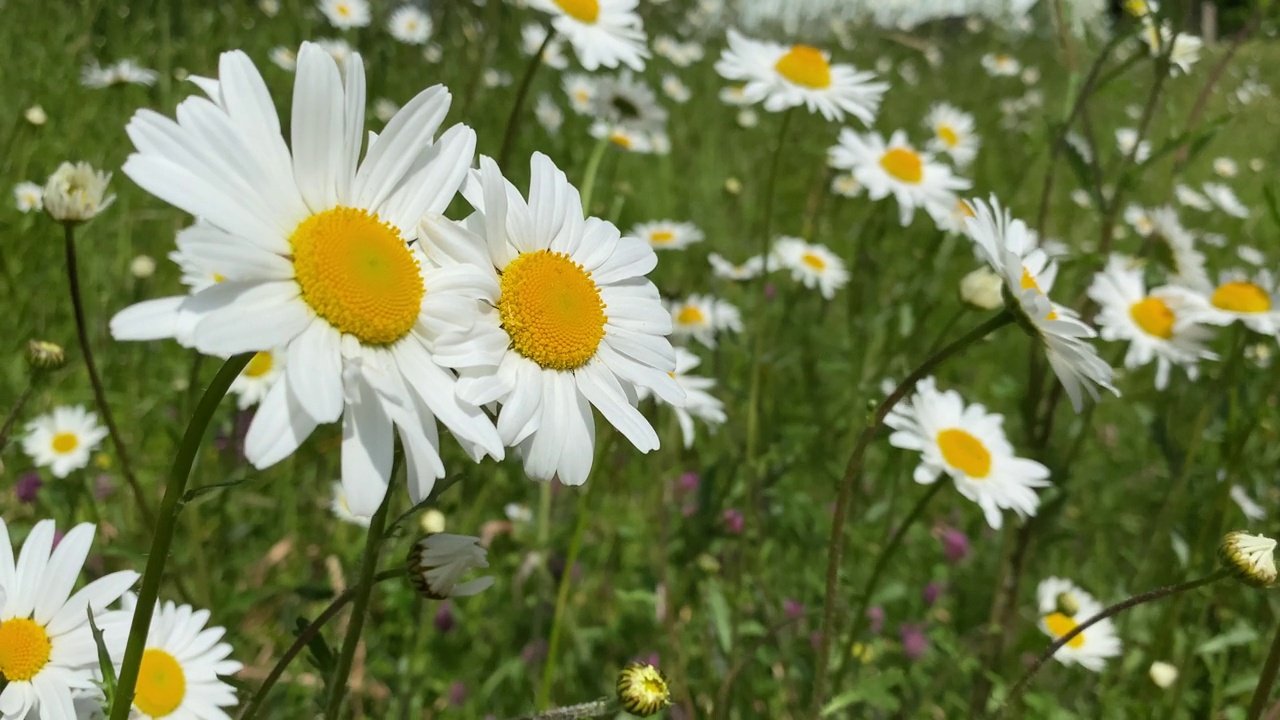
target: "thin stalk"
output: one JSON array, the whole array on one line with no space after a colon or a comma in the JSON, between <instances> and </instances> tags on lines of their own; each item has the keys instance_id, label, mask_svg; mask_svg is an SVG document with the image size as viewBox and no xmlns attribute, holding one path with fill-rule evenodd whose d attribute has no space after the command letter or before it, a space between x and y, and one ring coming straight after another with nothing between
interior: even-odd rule
<instances>
[{"instance_id":1,"label":"thin stalk","mask_svg":"<svg viewBox=\"0 0 1280 720\"><path fill-rule=\"evenodd\" d=\"M1108 607L1055 640L1036 660L1012 688L1001 706L1002 712L1008 709L1013 701L1017 698L1046 662L1060 649L1095 624L1137 606L1212 583L1227 576L1231 571L1226 568L1221 568L1206 576L1179 584L1156 589L1134 596Z\"/></svg>"},{"instance_id":2,"label":"thin stalk","mask_svg":"<svg viewBox=\"0 0 1280 720\"><path fill-rule=\"evenodd\" d=\"M497 162L499 167L505 170L510 153L513 147L516 131L520 125L521 113L530 87L538 69L542 64L543 54L555 37L557 31L547 26L545 39L531 59L526 68L517 91L516 97L505 128Z\"/></svg>"},{"instance_id":3,"label":"thin stalk","mask_svg":"<svg viewBox=\"0 0 1280 720\"><path fill-rule=\"evenodd\" d=\"M583 211L585 215L590 215L590 208L597 176L604 155L610 142L608 135L599 139L591 154L584 172L584 178L581 191Z\"/></svg>"},{"instance_id":4,"label":"thin stalk","mask_svg":"<svg viewBox=\"0 0 1280 720\"><path fill-rule=\"evenodd\" d=\"M0 426L0 452L4 449L14 426L22 410L34 391L35 387L35 380L34 375L29 376L27 384L12 407L2 426Z\"/></svg>"},{"instance_id":5,"label":"thin stalk","mask_svg":"<svg viewBox=\"0 0 1280 720\"><path fill-rule=\"evenodd\" d=\"M520 716L513 720L582 720L588 718L597 718L612 715L617 715L620 711L617 702L607 697L597 700Z\"/></svg>"},{"instance_id":6,"label":"thin stalk","mask_svg":"<svg viewBox=\"0 0 1280 720\"><path fill-rule=\"evenodd\" d=\"M944 361L1014 320L1013 314L1003 310L974 329L928 358L905 378L879 405L858 438L848 462L840 485L829 543L820 645L810 715L815 718L819 717L822 705L832 634L834 628L836 599L843 546L844 527L853 490L861 473L865 453L890 410L914 389L915 385Z\"/></svg>"},{"instance_id":7,"label":"thin stalk","mask_svg":"<svg viewBox=\"0 0 1280 720\"><path fill-rule=\"evenodd\" d=\"M1267 706L1277 673L1280 669L1280 627L1278 627L1252 698L1247 715L1247 720L1259 720Z\"/></svg>"},{"instance_id":8,"label":"thin stalk","mask_svg":"<svg viewBox=\"0 0 1280 720\"><path fill-rule=\"evenodd\" d=\"M401 453L396 452L386 494L380 506L372 517L361 563L360 576L354 590L353 607L339 656L330 680L329 696L324 716L326 720L336 720L341 712L347 689L347 683L361 635L377 574L377 564L385 536L384 531L386 527L391 498L402 457Z\"/></svg>"},{"instance_id":9,"label":"thin stalk","mask_svg":"<svg viewBox=\"0 0 1280 720\"><path fill-rule=\"evenodd\" d=\"M319 633L324 626L335 617L355 597L357 588L349 588L332 600L329 606L299 633L295 640L272 668L252 697L239 714L236 720L251 720L261 707L268 693L283 675L288 666ZM375 584L391 579L403 577L405 572L402 566L380 572L374 578Z\"/></svg>"},{"instance_id":10,"label":"thin stalk","mask_svg":"<svg viewBox=\"0 0 1280 720\"><path fill-rule=\"evenodd\" d=\"M127 450L109 407L104 389L94 361L90 344L80 288L75 247L75 223L63 223L67 276L80 348L92 387L97 408L107 429L120 462L121 470L133 496L144 525L151 526L155 521L141 488L134 474Z\"/></svg>"},{"instance_id":11,"label":"thin stalk","mask_svg":"<svg viewBox=\"0 0 1280 720\"><path fill-rule=\"evenodd\" d=\"M220 403L232 383L252 358L253 353L244 353L228 359L210 383L194 412L176 452L167 480L130 629L113 705L109 716L109 720L127 720L131 708L146 640L177 522L179 504L185 491L201 442Z\"/></svg>"}]
</instances>

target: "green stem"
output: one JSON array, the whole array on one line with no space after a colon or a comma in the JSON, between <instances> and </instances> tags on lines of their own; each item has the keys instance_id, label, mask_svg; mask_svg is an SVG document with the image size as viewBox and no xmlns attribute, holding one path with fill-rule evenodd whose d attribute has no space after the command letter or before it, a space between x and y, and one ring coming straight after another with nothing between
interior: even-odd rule
<instances>
[{"instance_id":1,"label":"green stem","mask_svg":"<svg viewBox=\"0 0 1280 720\"><path fill-rule=\"evenodd\" d=\"M80 287L75 247L75 223L67 222L63 224L67 276L79 343L93 391L97 408L112 440L121 468L121 472L130 488L139 512L145 526L154 525L153 516L134 474L127 450L106 399L106 395L92 355Z\"/></svg>"},{"instance_id":2,"label":"green stem","mask_svg":"<svg viewBox=\"0 0 1280 720\"><path fill-rule=\"evenodd\" d=\"M347 682L362 632L377 575L378 560L385 536L384 531L386 527L391 498L402 459L401 453L396 452L387 490L381 505L372 517L361 563L360 576L354 590L353 605L342 647L330 681L329 697L324 716L326 720L336 720L341 712L347 689Z\"/></svg>"},{"instance_id":3,"label":"green stem","mask_svg":"<svg viewBox=\"0 0 1280 720\"><path fill-rule=\"evenodd\" d=\"M554 39L556 32L553 28L546 27L546 37L529 62L522 77L512 109L508 118L497 160L498 166L505 169L513 146L516 131L520 125L521 113L530 87L538 69L542 64L543 54Z\"/></svg>"},{"instance_id":4,"label":"green stem","mask_svg":"<svg viewBox=\"0 0 1280 720\"><path fill-rule=\"evenodd\" d=\"M588 161L584 174L584 178L581 191L582 203L584 214L589 215L596 180L601 163L610 141L607 135L598 140Z\"/></svg>"},{"instance_id":5,"label":"green stem","mask_svg":"<svg viewBox=\"0 0 1280 720\"><path fill-rule=\"evenodd\" d=\"M944 361L1014 320L1014 316L1007 310L1003 310L974 329L928 358L905 378L879 405L858 438L850 457L840 485L829 543L822 625L813 696L810 711L810 716L818 719L822 705L832 634L834 628L836 599L843 546L844 529L853 490L861 473L864 455L890 410L914 389L915 385Z\"/></svg>"},{"instance_id":6,"label":"green stem","mask_svg":"<svg viewBox=\"0 0 1280 720\"><path fill-rule=\"evenodd\" d=\"M1277 673L1280 668L1280 627L1278 627L1252 698L1248 711L1247 720L1259 720L1266 708Z\"/></svg>"},{"instance_id":7,"label":"green stem","mask_svg":"<svg viewBox=\"0 0 1280 720\"><path fill-rule=\"evenodd\" d=\"M612 715L617 715L620 711L617 702L606 697L594 701L558 708L521 716L514 720L582 720L588 718L597 718Z\"/></svg>"},{"instance_id":8,"label":"green stem","mask_svg":"<svg viewBox=\"0 0 1280 720\"><path fill-rule=\"evenodd\" d=\"M245 353L228 359L213 379L195 410L177 450L166 484L131 625L113 705L109 716L110 720L127 720L131 708L146 640L177 522L179 506L204 435L220 403L232 383L252 358L253 353Z\"/></svg>"},{"instance_id":9,"label":"green stem","mask_svg":"<svg viewBox=\"0 0 1280 720\"><path fill-rule=\"evenodd\" d=\"M2 426L0 426L0 452L4 449L7 444L10 435L19 415L35 389L35 378L33 374L28 379L26 386L12 407Z\"/></svg>"}]
</instances>

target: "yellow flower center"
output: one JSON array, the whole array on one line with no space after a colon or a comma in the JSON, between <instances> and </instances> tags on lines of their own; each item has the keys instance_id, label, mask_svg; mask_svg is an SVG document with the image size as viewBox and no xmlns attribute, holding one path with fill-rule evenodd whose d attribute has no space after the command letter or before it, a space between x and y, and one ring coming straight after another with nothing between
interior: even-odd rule
<instances>
[{"instance_id":1,"label":"yellow flower center","mask_svg":"<svg viewBox=\"0 0 1280 720\"><path fill-rule=\"evenodd\" d=\"M274 365L274 358L271 352L257 352L247 365L243 372L246 377L255 378L259 378L270 372Z\"/></svg>"},{"instance_id":2,"label":"yellow flower center","mask_svg":"<svg viewBox=\"0 0 1280 720\"><path fill-rule=\"evenodd\" d=\"M619 130L614 130L610 136L610 141L615 144L623 148L628 150L632 149L633 143L632 138L625 133Z\"/></svg>"},{"instance_id":3,"label":"yellow flower center","mask_svg":"<svg viewBox=\"0 0 1280 720\"><path fill-rule=\"evenodd\" d=\"M960 139L957 133L949 125L940 125L936 131L939 138L949 147L954 147L958 144Z\"/></svg>"},{"instance_id":4,"label":"yellow flower center","mask_svg":"<svg viewBox=\"0 0 1280 720\"><path fill-rule=\"evenodd\" d=\"M971 434L961 429L951 428L940 431L937 436L937 442L944 459L948 465L961 471L970 478L983 480L991 471L991 455L980 440Z\"/></svg>"},{"instance_id":5,"label":"yellow flower center","mask_svg":"<svg viewBox=\"0 0 1280 720\"><path fill-rule=\"evenodd\" d=\"M607 318L599 289L586 271L566 254L543 250L521 254L502 271L500 282L500 295L497 305L502 325L510 337L516 351L545 369L573 370L587 363L594 355L605 333Z\"/></svg>"},{"instance_id":6,"label":"yellow flower center","mask_svg":"<svg viewBox=\"0 0 1280 720\"><path fill-rule=\"evenodd\" d=\"M1271 301L1265 290L1257 285L1246 281L1236 281L1226 283L1217 288L1211 298L1211 303L1216 307L1229 312L1242 313L1259 313L1266 312L1271 309Z\"/></svg>"},{"instance_id":7,"label":"yellow flower center","mask_svg":"<svg viewBox=\"0 0 1280 720\"><path fill-rule=\"evenodd\" d=\"M676 321L681 325L700 325L707 323L706 317L699 307L692 305L685 305L678 311Z\"/></svg>"},{"instance_id":8,"label":"yellow flower center","mask_svg":"<svg viewBox=\"0 0 1280 720\"><path fill-rule=\"evenodd\" d=\"M139 671L133 704L144 713L155 718L165 717L172 713L182 704L186 690L185 674L181 665L172 655L162 649L150 648L144 651Z\"/></svg>"},{"instance_id":9,"label":"yellow flower center","mask_svg":"<svg viewBox=\"0 0 1280 720\"><path fill-rule=\"evenodd\" d=\"M296 279L301 289L303 299L317 314L342 333L353 335L366 345L382 345L394 342L408 333L416 322L425 290L419 271L418 261L395 229L364 210L344 207L338 207L309 217L297 227L290 238Z\"/></svg>"},{"instance_id":10,"label":"yellow flower center","mask_svg":"<svg viewBox=\"0 0 1280 720\"><path fill-rule=\"evenodd\" d=\"M65 454L74 451L79 445L79 439L76 434L69 432L62 432L54 435L51 442L52 449L59 454Z\"/></svg>"},{"instance_id":11,"label":"yellow flower center","mask_svg":"<svg viewBox=\"0 0 1280 720\"><path fill-rule=\"evenodd\" d=\"M1033 289L1041 295L1045 295L1039 286L1035 279L1025 267L1024 268L1020 284L1022 290ZM1053 320L1058 318L1056 311L1051 310L1045 319L1049 320Z\"/></svg>"},{"instance_id":12,"label":"yellow flower center","mask_svg":"<svg viewBox=\"0 0 1280 720\"><path fill-rule=\"evenodd\" d=\"M24 682L29 681L38 674L48 662L51 655L52 645L48 635L42 626L30 619L17 618L3 622L0 626L0 674L7 682Z\"/></svg>"},{"instance_id":13,"label":"yellow flower center","mask_svg":"<svg viewBox=\"0 0 1280 720\"><path fill-rule=\"evenodd\" d=\"M806 252L801 256L801 260L805 265L814 270L820 272L826 269L827 265L826 261L821 257L816 254L810 252Z\"/></svg>"},{"instance_id":14,"label":"yellow flower center","mask_svg":"<svg viewBox=\"0 0 1280 720\"><path fill-rule=\"evenodd\" d=\"M1149 296L1133 304L1130 309L1130 315L1134 322L1147 334L1167 340L1173 337L1173 328L1176 317L1174 313L1167 304L1158 298Z\"/></svg>"},{"instance_id":15,"label":"yellow flower center","mask_svg":"<svg viewBox=\"0 0 1280 720\"><path fill-rule=\"evenodd\" d=\"M880 161L880 165L889 175L902 182L913 184L919 184L923 178L923 161L919 154L908 148L892 148L885 152Z\"/></svg>"},{"instance_id":16,"label":"yellow flower center","mask_svg":"<svg viewBox=\"0 0 1280 720\"><path fill-rule=\"evenodd\" d=\"M775 70L787 80L794 84L813 89L821 89L829 87L831 83L831 68L821 51L811 46L803 45L795 45L776 62Z\"/></svg>"},{"instance_id":17,"label":"yellow flower center","mask_svg":"<svg viewBox=\"0 0 1280 720\"><path fill-rule=\"evenodd\" d=\"M1061 637L1072 631L1077 627L1077 623L1070 617L1060 612L1054 612L1044 618L1046 626L1051 633L1056 637ZM1083 646L1085 642L1084 632L1069 640L1067 645L1072 648L1079 648Z\"/></svg>"},{"instance_id":18,"label":"yellow flower center","mask_svg":"<svg viewBox=\"0 0 1280 720\"><path fill-rule=\"evenodd\" d=\"M336 9L336 12L341 16L345 18L351 16L351 9L348 5L344 4L339 4Z\"/></svg>"},{"instance_id":19,"label":"yellow flower center","mask_svg":"<svg viewBox=\"0 0 1280 720\"><path fill-rule=\"evenodd\" d=\"M218 273L213 273L212 278L215 283L220 283L225 281L226 277Z\"/></svg>"},{"instance_id":20,"label":"yellow flower center","mask_svg":"<svg viewBox=\"0 0 1280 720\"><path fill-rule=\"evenodd\" d=\"M650 234L650 241L655 244L664 244L672 242L674 239L674 233L668 230L658 230Z\"/></svg>"},{"instance_id":21,"label":"yellow flower center","mask_svg":"<svg viewBox=\"0 0 1280 720\"><path fill-rule=\"evenodd\" d=\"M598 0L554 0L555 4L566 14L583 23L594 24L598 19L600 8Z\"/></svg>"},{"instance_id":22,"label":"yellow flower center","mask_svg":"<svg viewBox=\"0 0 1280 720\"><path fill-rule=\"evenodd\" d=\"M957 199L957 212L963 216L972 218L977 216L971 206L967 202L962 199Z\"/></svg>"}]
</instances>

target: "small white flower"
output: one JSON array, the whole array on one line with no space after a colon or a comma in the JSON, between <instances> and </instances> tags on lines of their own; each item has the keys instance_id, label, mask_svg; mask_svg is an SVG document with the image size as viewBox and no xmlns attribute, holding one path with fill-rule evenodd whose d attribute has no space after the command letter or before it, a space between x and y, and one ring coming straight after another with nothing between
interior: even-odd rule
<instances>
[{"instance_id":1,"label":"small white flower","mask_svg":"<svg viewBox=\"0 0 1280 720\"><path fill-rule=\"evenodd\" d=\"M14 186L13 193L16 208L23 213L43 210L43 187L33 182L21 182Z\"/></svg>"},{"instance_id":2,"label":"small white flower","mask_svg":"<svg viewBox=\"0 0 1280 720\"><path fill-rule=\"evenodd\" d=\"M156 261L151 257L145 254L134 257L130 263L130 272L135 278L142 279L150 278L154 274L156 267Z\"/></svg>"},{"instance_id":3,"label":"small white flower","mask_svg":"<svg viewBox=\"0 0 1280 720\"><path fill-rule=\"evenodd\" d=\"M564 115L560 108L548 94L542 93L537 99L534 110L535 116L542 127L549 133L553 135L558 133L564 121Z\"/></svg>"},{"instance_id":4,"label":"small white flower","mask_svg":"<svg viewBox=\"0 0 1280 720\"><path fill-rule=\"evenodd\" d=\"M1224 565L1231 569L1239 580L1255 587L1264 588L1274 585L1278 577L1274 559L1274 552L1277 545L1276 541L1263 535L1253 535L1247 532L1235 531L1227 534L1220 545L1219 554Z\"/></svg>"},{"instance_id":5,"label":"small white flower","mask_svg":"<svg viewBox=\"0 0 1280 720\"><path fill-rule=\"evenodd\" d=\"M364 27L370 24L371 18L370 6L367 0L319 0L318 7L334 28L343 30Z\"/></svg>"},{"instance_id":6,"label":"small white flower","mask_svg":"<svg viewBox=\"0 0 1280 720\"><path fill-rule=\"evenodd\" d=\"M264 400L284 371L286 359L286 355L283 349L257 352L229 387L228 392L237 396L237 405L239 409L244 410L259 404Z\"/></svg>"},{"instance_id":7,"label":"small white flower","mask_svg":"<svg viewBox=\"0 0 1280 720\"><path fill-rule=\"evenodd\" d=\"M808 288L818 288L825 299L829 300L833 298L836 292L848 283L850 276L842 259L825 246L817 244L810 244L800 238L790 237L780 237L775 241L773 251L773 264L777 267L791 271L792 278Z\"/></svg>"},{"instance_id":8,"label":"small white flower","mask_svg":"<svg viewBox=\"0 0 1280 720\"><path fill-rule=\"evenodd\" d=\"M388 21L388 30L394 39L402 43L413 45L422 45L426 43L433 31L433 25L429 16L421 9L415 5L407 4L397 9L390 17Z\"/></svg>"},{"instance_id":9,"label":"small white flower","mask_svg":"<svg viewBox=\"0 0 1280 720\"><path fill-rule=\"evenodd\" d=\"M982 67L991 77L1010 77L1018 75L1022 69L1021 63L1015 58L1010 55L1001 53L999 54L989 53L982 56L981 61Z\"/></svg>"},{"instance_id":10,"label":"small white flower","mask_svg":"<svg viewBox=\"0 0 1280 720\"><path fill-rule=\"evenodd\" d=\"M1225 213L1233 217L1244 219L1248 217L1250 213L1248 208L1242 203L1231 188L1221 183L1206 182L1202 186L1203 193Z\"/></svg>"},{"instance_id":11,"label":"small white flower","mask_svg":"<svg viewBox=\"0 0 1280 720\"><path fill-rule=\"evenodd\" d=\"M114 202L116 195L105 193L112 174L98 171L86 162L73 163L63 162L46 183L43 193L43 209L56 221L67 223L76 223L90 220Z\"/></svg>"},{"instance_id":12,"label":"small white flower","mask_svg":"<svg viewBox=\"0 0 1280 720\"><path fill-rule=\"evenodd\" d=\"M410 581L421 595L438 600L450 597L463 597L475 595L493 585L494 577L486 576L459 583L462 576L475 569L488 567L487 554L478 537L441 533L434 533L418 541L410 551L408 567Z\"/></svg>"},{"instance_id":13,"label":"small white flower","mask_svg":"<svg viewBox=\"0 0 1280 720\"><path fill-rule=\"evenodd\" d=\"M35 126L43 126L47 121L47 114L41 105L37 104L27 108L24 112L24 119L29 123Z\"/></svg>"},{"instance_id":14,"label":"small white flower","mask_svg":"<svg viewBox=\"0 0 1280 720\"><path fill-rule=\"evenodd\" d=\"M1213 209L1213 206L1207 198L1191 188L1180 183L1175 185L1174 190L1175 197L1180 204L1190 208L1206 212Z\"/></svg>"},{"instance_id":15,"label":"small white flower","mask_svg":"<svg viewBox=\"0 0 1280 720\"><path fill-rule=\"evenodd\" d=\"M1150 156L1150 143L1144 140L1139 143L1139 132L1135 129L1127 128L1116 129L1115 135L1118 149L1125 157L1132 156L1134 164L1140 164L1146 161Z\"/></svg>"},{"instance_id":16,"label":"small white flower","mask_svg":"<svg viewBox=\"0 0 1280 720\"><path fill-rule=\"evenodd\" d=\"M863 188L855 176L851 173L839 173L832 178L831 185L831 191L837 195L848 198L856 198L862 194Z\"/></svg>"},{"instance_id":17,"label":"small white flower","mask_svg":"<svg viewBox=\"0 0 1280 720\"><path fill-rule=\"evenodd\" d=\"M669 304L672 321L672 338L691 337L710 349L716 346L715 334L725 331L739 333L743 331L741 314L737 307L726 301L707 295L694 294L681 301Z\"/></svg>"},{"instance_id":18,"label":"small white flower","mask_svg":"<svg viewBox=\"0 0 1280 720\"><path fill-rule=\"evenodd\" d=\"M677 75L670 73L663 75L661 85L663 92L676 103L685 103L691 98L692 94L690 89L682 81Z\"/></svg>"},{"instance_id":19,"label":"small white flower","mask_svg":"<svg viewBox=\"0 0 1280 720\"><path fill-rule=\"evenodd\" d=\"M695 432L694 417L705 423L713 430L727 421L723 403L709 392L715 385L715 379L688 374L700 365L701 359L685 348L676 347L676 369L673 376L676 381L685 391L685 401L683 405L670 405L659 398L659 403L670 406L676 415L681 430L684 448L692 447L696 436ZM641 399L646 397L651 393L641 392Z\"/></svg>"},{"instance_id":20,"label":"small white flower","mask_svg":"<svg viewBox=\"0 0 1280 720\"><path fill-rule=\"evenodd\" d=\"M704 239L704 233L692 223L669 220L662 220L635 225L630 231L630 235L644 240L656 250L676 250L683 249Z\"/></svg>"},{"instance_id":21,"label":"small white flower","mask_svg":"<svg viewBox=\"0 0 1280 720\"><path fill-rule=\"evenodd\" d=\"M1149 669L1149 677L1156 686L1162 689L1167 689L1173 686L1177 679L1179 674L1177 667L1169 663L1158 661L1154 661Z\"/></svg>"},{"instance_id":22,"label":"small white flower","mask_svg":"<svg viewBox=\"0 0 1280 720\"><path fill-rule=\"evenodd\" d=\"M1073 631L1080 624L1096 615L1105 608L1091 596L1068 580L1051 576L1041 582L1037 589L1037 597L1040 617L1039 626L1044 633L1052 638L1057 639ZM1104 667L1107 659L1119 656L1123 648L1110 618L1093 624L1085 631L1075 636L1054 654L1054 658L1067 665L1078 664L1094 672L1100 672Z\"/></svg>"},{"instance_id":23,"label":"small white flower","mask_svg":"<svg viewBox=\"0 0 1280 720\"><path fill-rule=\"evenodd\" d=\"M713 274L719 278L737 281L747 281L760 276L765 271L765 258L761 256L753 256L741 264L735 264L729 261L719 254L713 252L708 255L708 260L712 267Z\"/></svg>"},{"instance_id":24,"label":"small white flower","mask_svg":"<svg viewBox=\"0 0 1280 720\"><path fill-rule=\"evenodd\" d=\"M401 109L400 105L387 98L379 98L374 101L373 108L374 116L381 122L385 123L390 121Z\"/></svg>"},{"instance_id":25,"label":"small white flower","mask_svg":"<svg viewBox=\"0 0 1280 720\"><path fill-rule=\"evenodd\" d=\"M26 425L26 434L22 439L23 450L38 467L49 467L56 478L64 478L72 472L88 465L91 453L108 434L106 429L98 423L97 415L81 406L64 406L56 408L49 414L38 417Z\"/></svg>"},{"instance_id":26,"label":"small white flower","mask_svg":"<svg viewBox=\"0 0 1280 720\"><path fill-rule=\"evenodd\" d=\"M269 54L269 60L274 64L282 69L291 72L296 71L296 66L297 60L295 51L290 48L283 46L277 46L272 48Z\"/></svg>"},{"instance_id":27,"label":"small white flower","mask_svg":"<svg viewBox=\"0 0 1280 720\"><path fill-rule=\"evenodd\" d=\"M1213 162L1213 168L1215 173L1224 178L1234 178L1238 173L1238 165L1233 159L1226 157L1218 157Z\"/></svg>"}]
</instances>

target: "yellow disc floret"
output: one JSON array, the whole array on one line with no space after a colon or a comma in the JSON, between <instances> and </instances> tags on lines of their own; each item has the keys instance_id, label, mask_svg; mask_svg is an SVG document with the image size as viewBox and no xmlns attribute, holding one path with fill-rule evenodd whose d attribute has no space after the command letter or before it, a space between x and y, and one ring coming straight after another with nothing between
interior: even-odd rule
<instances>
[{"instance_id":1,"label":"yellow disc floret","mask_svg":"<svg viewBox=\"0 0 1280 720\"><path fill-rule=\"evenodd\" d=\"M831 68L823 53L816 48L805 45L795 45L776 62L775 70L787 80L794 84L813 89L824 89L831 85Z\"/></svg>"},{"instance_id":2,"label":"yellow disc floret","mask_svg":"<svg viewBox=\"0 0 1280 720\"><path fill-rule=\"evenodd\" d=\"M270 372L275 362L272 352L257 352L245 368L243 373L246 377L255 378L259 378Z\"/></svg>"},{"instance_id":3,"label":"yellow disc floret","mask_svg":"<svg viewBox=\"0 0 1280 720\"><path fill-rule=\"evenodd\" d=\"M813 270L819 272L826 270L827 264L825 260L820 256L811 252L804 252L801 257L801 262Z\"/></svg>"},{"instance_id":4,"label":"yellow disc floret","mask_svg":"<svg viewBox=\"0 0 1280 720\"><path fill-rule=\"evenodd\" d=\"M171 654L161 649L149 648L144 651L139 671L133 704L144 713L154 718L160 718L170 715L182 704L186 690L185 674L181 665Z\"/></svg>"},{"instance_id":5,"label":"yellow disc floret","mask_svg":"<svg viewBox=\"0 0 1280 720\"><path fill-rule=\"evenodd\" d=\"M952 467L958 469L972 479L982 479L987 477L991 471L992 461L991 455L981 440L964 430L952 428L940 431L937 436L937 443L945 461Z\"/></svg>"},{"instance_id":6,"label":"yellow disc floret","mask_svg":"<svg viewBox=\"0 0 1280 720\"><path fill-rule=\"evenodd\" d=\"M1165 302L1158 298L1149 296L1130 306L1130 316L1142 331L1152 336L1168 340L1173 337L1173 330L1176 319L1175 313L1168 306Z\"/></svg>"},{"instance_id":7,"label":"yellow disc floret","mask_svg":"<svg viewBox=\"0 0 1280 720\"><path fill-rule=\"evenodd\" d=\"M75 433L67 432L61 432L54 435L51 441L52 450L60 454L64 454L72 452L77 449L80 443L78 437Z\"/></svg>"},{"instance_id":8,"label":"yellow disc floret","mask_svg":"<svg viewBox=\"0 0 1280 720\"><path fill-rule=\"evenodd\" d=\"M1266 312L1271 309L1271 301L1265 290L1257 285L1247 281L1234 281L1223 284L1216 289L1211 298L1211 304L1220 309L1237 313L1259 313Z\"/></svg>"},{"instance_id":9,"label":"yellow disc floret","mask_svg":"<svg viewBox=\"0 0 1280 720\"><path fill-rule=\"evenodd\" d=\"M939 138L949 147L954 147L958 144L960 140L959 136L954 129L947 125L940 125L936 131Z\"/></svg>"},{"instance_id":10,"label":"yellow disc floret","mask_svg":"<svg viewBox=\"0 0 1280 720\"><path fill-rule=\"evenodd\" d=\"M911 184L919 184L923 178L923 160L919 154L908 148L891 148L885 152L880 161L882 168L890 175L899 181Z\"/></svg>"},{"instance_id":11,"label":"yellow disc floret","mask_svg":"<svg viewBox=\"0 0 1280 720\"><path fill-rule=\"evenodd\" d=\"M583 23L594 24L598 19L600 8L598 0L554 0L555 4L566 14Z\"/></svg>"},{"instance_id":12,"label":"yellow disc floret","mask_svg":"<svg viewBox=\"0 0 1280 720\"><path fill-rule=\"evenodd\" d=\"M705 315L699 307L690 303L681 307L676 316L676 322L681 325L700 325L708 323Z\"/></svg>"},{"instance_id":13,"label":"yellow disc floret","mask_svg":"<svg viewBox=\"0 0 1280 720\"><path fill-rule=\"evenodd\" d=\"M605 333L605 305L590 273L564 253L540 250L521 254L502 271L500 282L500 296L497 305L502 325L510 337L516 351L545 369L573 370L587 363L594 355Z\"/></svg>"},{"instance_id":14,"label":"yellow disc floret","mask_svg":"<svg viewBox=\"0 0 1280 720\"><path fill-rule=\"evenodd\" d=\"M301 289L303 299L317 314L342 333L353 335L366 345L383 345L395 342L408 333L416 322L425 290L417 260L397 231L373 214L357 208L338 207L309 217L298 226L290 238L296 279Z\"/></svg>"},{"instance_id":15,"label":"yellow disc floret","mask_svg":"<svg viewBox=\"0 0 1280 720\"><path fill-rule=\"evenodd\" d=\"M3 622L0 626L0 676L9 682L26 682L34 678L49 661L52 650L52 643L43 627L30 619L22 618L15 618Z\"/></svg>"},{"instance_id":16,"label":"yellow disc floret","mask_svg":"<svg viewBox=\"0 0 1280 720\"><path fill-rule=\"evenodd\" d=\"M1061 637L1073 631L1078 626L1074 619L1060 612L1054 612L1044 618L1045 624L1049 631L1056 637ZM1074 648L1079 648L1083 646L1085 642L1084 632L1067 641L1067 646Z\"/></svg>"}]
</instances>

